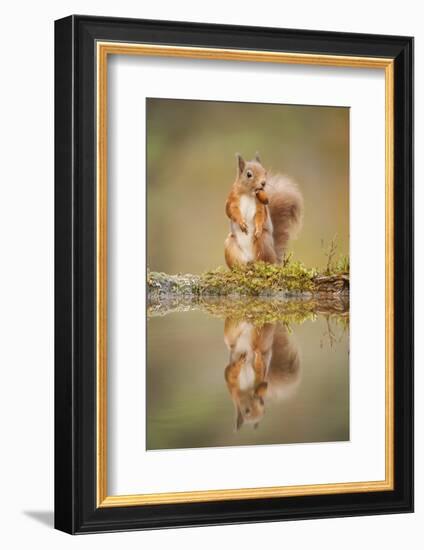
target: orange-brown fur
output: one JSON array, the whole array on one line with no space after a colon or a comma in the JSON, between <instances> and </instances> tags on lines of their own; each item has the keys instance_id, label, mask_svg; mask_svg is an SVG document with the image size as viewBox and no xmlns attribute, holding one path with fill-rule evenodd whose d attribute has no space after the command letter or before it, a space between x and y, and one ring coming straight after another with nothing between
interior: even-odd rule
<instances>
[{"instance_id":1,"label":"orange-brown fur","mask_svg":"<svg viewBox=\"0 0 424 550\"><path fill-rule=\"evenodd\" d=\"M257 427L265 412L265 401L267 397L283 398L288 396L300 379L300 360L297 348L283 325L268 323L260 327L256 327L247 321L237 321L226 318L224 332L224 340L230 352L230 361L225 370L225 380L236 411L236 430L240 429L243 423L249 423ZM250 379L246 375L246 370L250 370ZM241 382L244 374L244 383Z\"/></svg>"},{"instance_id":2,"label":"orange-brown fur","mask_svg":"<svg viewBox=\"0 0 424 550\"><path fill-rule=\"evenodd\" d=\"M268 175L257 154L254 160L245 162L241 156L237 154L237 175L226 202L226 213L230 220L230 232L225 242L225 257L227 265L231 268L236 265L244 265L252 261L264 261L270 263L277 263L281 261L288 242L301 225L303 206L303 199L297 187L286 178L282 176Z\"/></svg>"}]
</instances>

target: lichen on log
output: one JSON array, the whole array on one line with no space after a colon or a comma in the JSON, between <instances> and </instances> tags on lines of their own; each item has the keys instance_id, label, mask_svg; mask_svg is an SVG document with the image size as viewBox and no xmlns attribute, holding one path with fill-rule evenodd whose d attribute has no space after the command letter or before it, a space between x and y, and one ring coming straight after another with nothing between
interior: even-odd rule
<instances>
[{"instance_id":1,"label":"lichen on log","mask_svg":"<svg viewBox=\"0 0 424 550\"><path fill-rule=\"evenodd\" d=\"M149 271L147 277L148 300L156 300L161 297L170 296L245 296L272 297L280 299L288 299L292 297L316 297L332 294L349 294L349 276L348 272L320 273L315 268L309 269L299 262L292 262L284 266L274 265L258 262L244 267L238 267L231 270L221 268L198 275L188 274L171 275Z\"/></svg>"}]
</instances>

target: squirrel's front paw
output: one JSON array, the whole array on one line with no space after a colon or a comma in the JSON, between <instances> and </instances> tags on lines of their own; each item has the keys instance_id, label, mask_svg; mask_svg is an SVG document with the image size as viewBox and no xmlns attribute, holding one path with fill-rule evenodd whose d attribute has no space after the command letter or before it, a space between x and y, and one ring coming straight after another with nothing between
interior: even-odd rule
<instances>
[{"instance_id":1,"label":"squirrel's front paw","mask_svg":"<svg viewBox=\"0 0 424 550\"><path fill-rule=\"evenodd\" d=\"M241 221L243 222L240 222L239 226L242 232L246 234L248 233L248 227L245 221Z\"/></svg>"},{"instance_id":2,"label":"squirrel's front paw","mask_svg":"<svg viewBox=\"0 0 424 550\"><path fill-rule=\"evenodd\" d=\"M254 235L255 239L259 239L260 238L262 234L262 230L260 229L256 229Z\"/></svg>"}]
</instances>

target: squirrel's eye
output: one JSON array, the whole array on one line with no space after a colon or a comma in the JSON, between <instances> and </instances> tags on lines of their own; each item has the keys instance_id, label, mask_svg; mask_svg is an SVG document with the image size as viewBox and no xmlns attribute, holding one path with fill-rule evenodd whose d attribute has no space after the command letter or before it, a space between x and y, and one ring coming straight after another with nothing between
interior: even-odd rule
<instances>
[{"instance_id":1,"label":"squirrel's eye","mask_svg":"<svg viewBox=\"0 0 424 550\"><path fill-rule=\"evenodd\" d=\"M247 178L252 178L253 176L253 174L249 169L246 173Z\"/></svg>"}]
</instances>

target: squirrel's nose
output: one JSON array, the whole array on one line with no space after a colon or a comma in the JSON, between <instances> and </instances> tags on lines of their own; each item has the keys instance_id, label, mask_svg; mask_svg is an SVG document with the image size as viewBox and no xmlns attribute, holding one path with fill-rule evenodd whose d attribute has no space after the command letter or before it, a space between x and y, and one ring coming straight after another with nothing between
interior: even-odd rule
<instances>
[{"instance_id":1,"label":"squirrel's nose","mask_svg":"<svg viewBox=\"0 0 424 550\"><path fill-rule=\"evenodd\" d=\"M261 184L262 189L265 187L266 181L262 181Z\"/></svg>"}]
</instances>

